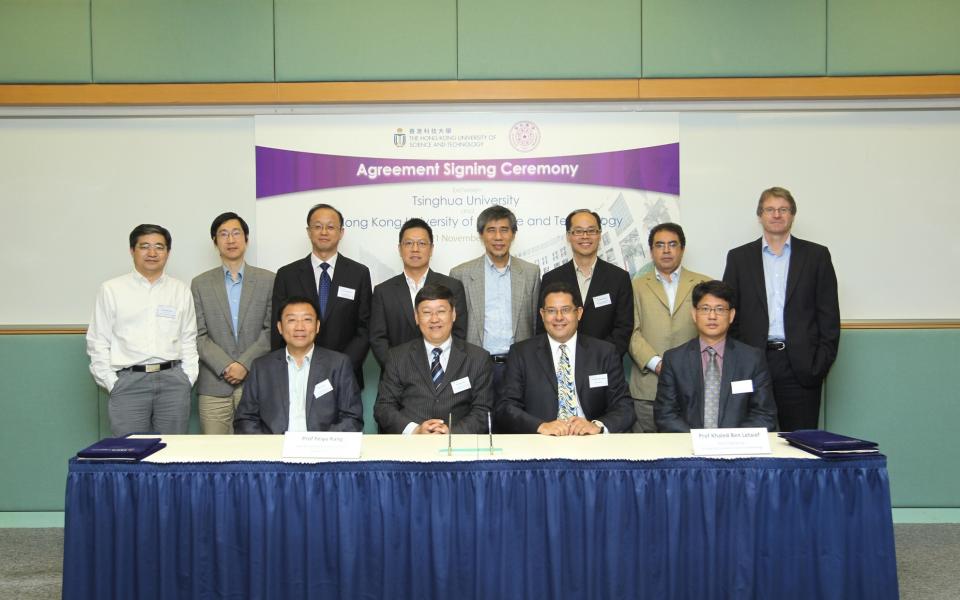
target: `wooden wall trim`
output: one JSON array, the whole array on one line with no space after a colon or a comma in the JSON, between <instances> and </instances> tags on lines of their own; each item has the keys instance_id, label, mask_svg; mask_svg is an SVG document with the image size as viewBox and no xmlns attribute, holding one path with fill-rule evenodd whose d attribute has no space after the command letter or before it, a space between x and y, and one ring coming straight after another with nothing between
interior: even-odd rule
<instances>
[{"instance_id":1,"label":"wooden wall trim","mask_svg":"<svg viewBox=\"0 0 960 600\"><path fill-rule=\"evenodd\" d=\"M927 320L905 321L891 321L879 320L873 321L845 321L841 325L842 330L897 330L960 329L960 320ZM80 325L64 325L62 326L0 326L0 336L7 335L60 335L65 334L86 335L87 327Z\"/></svg>"},{"instance_id":2,"label":"wooden wall trim","mask_svg":"<svg viewBox=\"0 0 960 600\"><path fill-rule=\"evenodd\" d=\"M931 75L923 76L722 78L669 79L553 80L350 82L274 83L82 84L0 84L0 106L116 106L281 105L359 103L613 101L795 100L846 99L924 99L960 97L960 75Z\"/></svg>"}]
</instances>

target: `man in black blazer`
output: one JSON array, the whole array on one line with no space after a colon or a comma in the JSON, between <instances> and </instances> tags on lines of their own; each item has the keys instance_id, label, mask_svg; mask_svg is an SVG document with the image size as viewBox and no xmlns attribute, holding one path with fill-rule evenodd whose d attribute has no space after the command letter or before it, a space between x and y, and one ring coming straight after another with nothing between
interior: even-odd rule
<instances>
[{"instance_id":1,"label":"man in black blazer","mask_svg":"<svg viewBox=\"0 0 960 600\"><path fill-rule=\"evenodd\" d=\"M350 359L359 387L363 387L362 365L369 348L369 325L372 293L369 268L338 253L338 245L344 234L342 214L330 205L318 204L311 208L307 216L307 232L312 244L312 254L278 269L275 279L272 300L275 322L279 317L279 306L290 296L300 296L313 300L320 309L320 332L316 339L317 346L346 354ZM283 341L278 332L274 331L271 345L274 350L283 347Z\"/></svg>"},{"instance_id":2,"label":"man in black blazer","mask_svg":"<svg viewBox=\"0 0 960 600\"><path fill-rule=\"evenodd\" d=\"M760 196L757 213L763 232L763 238L731 250L728 254L723 280L735 289L739 304L738 316L730 335L765 351L773 381L773 391L778 408L780 430L787 431L818 428L822 383L837 355L840 333L840 319L837 279L827 247L793 237L790 233L797 208L792 194L784 188L776 187L765 190Z\"/></svg>"},{"instance_id":3,"label":"man in black blazer","mask_svg":"<svg viewBox=\"0 0 960 600\"><path fill-rule=\"evenodd\" d=\"M363 409L359 391L349 359L345 355L316 346L314 342L320 326L316 308L310 299L303 297L291 297L280 307L281 315L277 328L286 343L285 347L267 354L255 360L245 381L234 421L234 431L239 434L279 434L289 431L363 431Z\"/></svg>"},{"instance_id":4,"label":"man in black blazer","mask_svg":"<svg viewBox=\"0 0 960 600\"><path fill-rule=\"evenodd\" d=\"M580 209L570 213L564 221L573 256L572 260L546 273L542 280L542 288L554 282L563 282L570 286L578 296L583 309L583 315L578 327L578 332L613 343L621 357L627 352L634 324L633 294L629 274L623 269L598 257L602 229L599 214L585 209ZM538 334L545 331L542 317L538 324Z\"/></svg>"},{"instance_id":5,"label":"man in black blazer","mask_svg":"<svg viewBox=\"0 0 960 600\"><path fill-rule=\"evenodd\" d=\"M445 286L427 284L416 296L416 320L422 336L389 350L385 368L381 376L374 416L382 433L407 434L446 434L451 430L449 418L452 412L452 433L486 433L494 408L491 386L492 368L489 354L483 349L452 336L453 325L457 317L453 301L453 292Z\"/></svg>"},{"instance_id":6,"label":"man in black blazer","mask_svg":"<svg viewBox=\"0 0 960 600\"><path fill-rule=\"evenodd\" d=\"M698 332L697 337L664 353L654 408L655 421L659 432L687 432L691 429L716 428L764 427L771 431L776 428L776 410L771 387L771 382L762 351L728 337L727 333L736 316L735 295L732 289L723 282L714 280L700 283L694 287L692 316Z\"/></svg>"},{"instance_id":7,"label":"man in black blazer","mask_svg":"<svg viewBox=\"0 0 960 600\"><path fill-rule=\"evenodd\" d=\"M563 282L555 282L543 287L540 314L547 332L512 345L508 356L503 395L498 411L498 426L508 433L538 433L546 435L587 435L608 432L628 432L636 419L624 376L622 357L612 344L578 332L578 324L584 311L580 298L573 287Z\"/></svg>"},{"instance_id":8,"label":"man in black blazer","mask_svg":"<svg viewBox=\"0 0 960 600\"><path fill-rule=\"evenodd\" d=\"M370 322L370 346L382 370L386 362L389 348L421 337L415 319L413 301L415 294L426 285L443 285L451 289L454 295L454 306L457 317L453 325L453 336L460 339L466 339L468 314L463 284L458 280L431 270L429 265L434 245L432 228L423 219L413 218L406 221L400 228L398 249L403 265L402 273L381 283L374 288Z\"/></svg>"}]
</instances>

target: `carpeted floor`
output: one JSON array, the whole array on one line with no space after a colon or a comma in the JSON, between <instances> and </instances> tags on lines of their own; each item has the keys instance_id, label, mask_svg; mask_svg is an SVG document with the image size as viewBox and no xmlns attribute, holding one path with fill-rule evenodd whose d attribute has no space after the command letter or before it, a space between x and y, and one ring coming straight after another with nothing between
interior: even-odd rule
<instances>
[{"instance_id":1,"label":"carpeted floor","mask_svg":"<svg viewBox=\"0 0 960 600\"><path fill-rule=\"evenodd\" d=\"M900 593L902 600L960 600L960 524L897 524L895 528ZM60 598L61 589L63 530L58 528L43 529L0 529L0 600L43 600Z\"/></svg>"}]
</instances>

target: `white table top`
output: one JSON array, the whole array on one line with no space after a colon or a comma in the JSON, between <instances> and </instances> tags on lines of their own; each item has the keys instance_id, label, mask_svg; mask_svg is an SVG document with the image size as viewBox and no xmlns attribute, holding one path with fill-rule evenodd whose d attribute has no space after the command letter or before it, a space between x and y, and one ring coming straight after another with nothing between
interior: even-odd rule
<instances>
[{"instance_id":1,"label":"white table top","mask_svg":"<svg viewBox=\"0 0 960 600\"><path fill-rule=\"evenodd\" d=\"M453 454L447 456L447 436L364 435L360 461L454 462L458 461L560 459L587 460L652 460L670 458L693 457L691 435L683 433L617 434L588 436L555 437L536 435L493 435L493 445L496 450L491 456L488 435L459 434L453 436ZM168 446L143 460L153 463L252 461L282 461L283 435L166 435L161 437ZM820 459L793 447L775 433L769 433L772 454L759 457ZM329 459L289 459L285 462L329 462ZM716 458L744 458L740 456L724 456Z\"/></svg>"}]
</instances>

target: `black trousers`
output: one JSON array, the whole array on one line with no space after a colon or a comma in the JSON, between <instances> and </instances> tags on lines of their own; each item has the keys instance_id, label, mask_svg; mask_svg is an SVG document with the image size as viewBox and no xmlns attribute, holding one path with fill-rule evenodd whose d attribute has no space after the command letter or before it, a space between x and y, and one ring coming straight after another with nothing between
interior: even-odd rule
<instances>
[{"instance_id":1,"label":"black trousers","mask_svg":"<svg viewBox=\"0 0 960 600\"><path fill-rule=\"evenodd\" d=\"M778 414L779 431L792 431L800 429L817 429L819 424L819 416L821 403L822 383L814 387L807 387L800 384L791 367L786 351L780 350L768 349L766 355L768 366L772 379L774 396Z\"/></svg>"}]
</instances>

